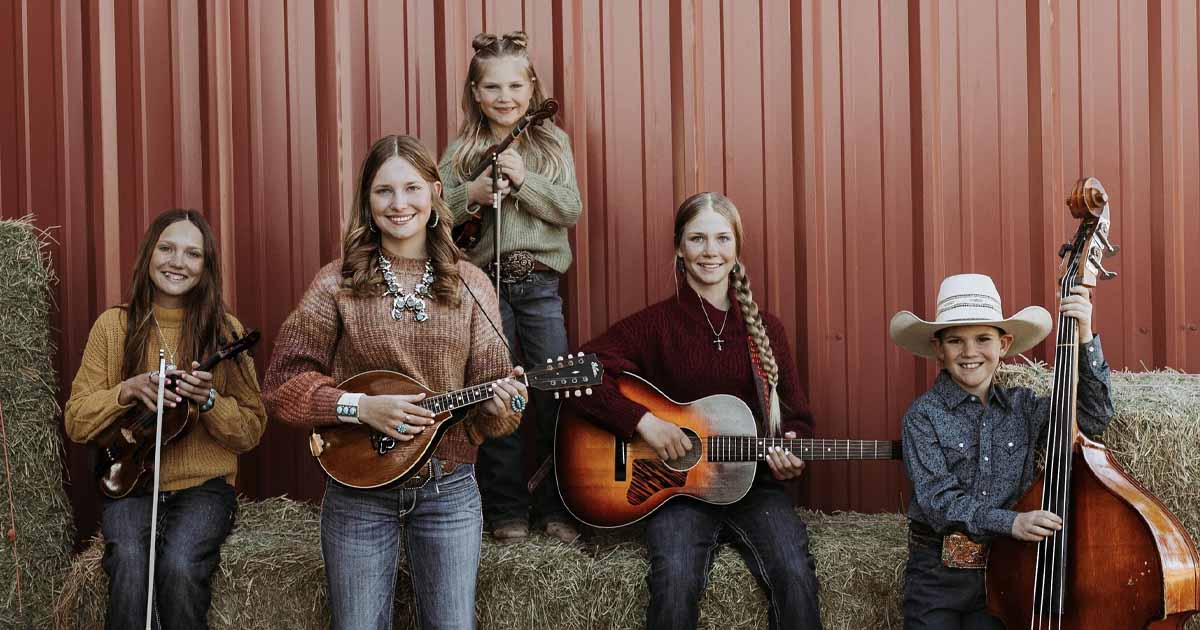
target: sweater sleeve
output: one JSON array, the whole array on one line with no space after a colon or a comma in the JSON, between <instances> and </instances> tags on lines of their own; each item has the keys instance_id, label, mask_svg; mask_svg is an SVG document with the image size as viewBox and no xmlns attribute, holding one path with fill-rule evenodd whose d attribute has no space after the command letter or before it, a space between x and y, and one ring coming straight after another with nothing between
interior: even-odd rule
<instances>
[{"instance_id":1,"label":"sweater sleeve","mask_svg":"<svg viewBox=\"0 0 1200 630\"><path fill-rule=\"evenodd\" d=\"M84 443L94 440L100 432L137 403L122 405L118 401L121 385L119 380L114 383L109 380L109 367L122 361L120 345L117 341L120 337L119 328L124 325L118 309L110 309L101 315L94 324L89 335L79 369L72 384L71 394L65 406L64 419L66 433L73 442Z\"/></svg>"},{"instance_id":2,"label":"sweater sleeve","mask_svg":"<svg viewBox=\"0 0 1200 630\"><path fill-rule=\"evenodd\" d=\"M807 397L800 383L797 366L793 358L786 334L781 321L771 315L764 314L764 318L778 370L778 380L777 393L780 398L781 428L783 432L794 431L798 437L807 438L813 435L814 424Z\"/></svg>"},{"instance_id":3,"label":"sweater sleeve","mask_svg":"<svg viewBox=\"0 0 1200 630\"><path fill-rule=\"evenodd\" d=\"M476 209L469 208L467 188L467 182L460 180L451 161L453 155L460 143L459 139L454 139L446 149L438 166L439 174L442 180L443 188L443 198L450 210L452 225L457 225L466 221Z\"/></svg>"},{"instance_id":4,"label":"sweater sleeve","mask_svg":"<svg viewBox=\"0 0 1200 630\"><path fill-rule=\"evenodd\" d=\"M335 261L319 272L299 304L284 323L277 338L271 362L264 379L264 399L268 413L282 422L304 428L337 423L336 402L345 391L337 388L332 376L334 355L342 328L342 323L335 300L339 287L340 261Z\"/></svg>"},{"instance_id":5,"label":"sweater sleeve","mask_svg":"<svg viewBox=\"0 0 1200 630\"><path fill-rule=\"evenodd\" d=\"M215 440L233 452L239 454L245 453L257 445L265 429L266 423L266 414L253 362L248 354L244 353L219 366L225 377L213 407L200 416L201 423ZM229 323L238 337L245 333L241 323L231 316Z\"/></svg>"},{"instance_id":6,"label":"sweater sleeve","mask_svg":"<svg viewBox=\"0 0 1200 630\"><path fill-rule=\"evenodd\" d=\"M657 333L651 317L645 309L613 325L607 332L584 345L580 351L596 354L604 369L603 383L593 388L593 396L571 399L567 402L599 426L627 439L635 437L637 424L648 409L624 396L618 389L618 384L625 372L645 375L648 362L647 350L658 345L655 340Z\"/></svg>"},{"instance_id":7,"label":"sweater sleeve","mask_svg":"<svg viewBox=\"0 0 1200 630\"><path fill-rule=\"evenodd\" d=\"M558 179L553 179L528 169L523 185L513 195L521 210L549 224L566 228L574 226L582 213L582 203L576 179L573 157L568 136L560 129L552 126L552 132L561 138L565 153L562 157L565 165L565 171Z\"/></svg>"},{"instance_id":8,"label":"sweater sleeve","mask_svg":"<svg viewBox=\"0 0 1200 630\"><path fill-rule=\"evenodd\" d=\"M467 387L504 378L511 372L512 366L504 340L500 338L480 309L486 312L493 322L501 322L498 298L484 274L474 265L464 263L459 265L459 269L472 292L464 296L463 306L472 309L469 352L464 381ZM521 416L516 415L494 416L484 413L482 406L476 406L469 413L464 423L470 442L480 445L485 439L499 437L510 434L518 428ZM475 297L480 301L476 305Z\"/></svg>"}]
</instances>

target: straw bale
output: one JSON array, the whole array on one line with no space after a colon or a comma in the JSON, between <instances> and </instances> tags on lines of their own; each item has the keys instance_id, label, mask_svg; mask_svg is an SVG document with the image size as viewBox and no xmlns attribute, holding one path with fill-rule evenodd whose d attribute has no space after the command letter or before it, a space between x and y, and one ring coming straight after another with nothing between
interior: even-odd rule
<instances>
[{"instance_id":1,"label":"straw bale","mask_svg":"<svg viewBox=\"0 0 1200 630\"><path fill-rule=\"evenodd\" d=\"M539 535L515 545L499 545L484 537L476 607L481 629L556 629L642 628L647 597L645 581L647 562L637 527L597 535L585 544L566 545ZM318 511L314 506L278 497L263 502L241 502L237 524L222 551L221 568L215 578L210 625L215 630L251 628L258 630L315 630L328 628L327 596L319 543ZM821 584L822 611L826 628L900 628L900 582L905 554L904 521L900 515L823 514L805 511ZM718 554L702 609L702 627L737 629L766 627L765 600L737 552L726 547ZM73 565L55 615L57 628L102 629L107 580L100 566L102 542L96 539ZM396 600L396 629L416 628L410 579L402 561Z\"/></svg>"},{"instance_id":2,"label":"straw bale","mask_svg":"<svg viewBox=\"0 0 1200 630\"><path fill-rule=\"evenodd\" d=\"M47 627L54 595L68 564L73 530L70 507L62 485L62 446L58 430L57 379L51 360L54 350L49 331L50 287L55 281L47 253L48 236L26 220L0 220L0 327L0 401L6 426L9 476L4 467L4 447L0 438L0 533L7 533L13 525L8 494L11 482L12 507L15 512L15 541L4 535L0 544L0 627ZM17 592L17 575L20 579L20 598Z\"/></svg>"}]
</instances>

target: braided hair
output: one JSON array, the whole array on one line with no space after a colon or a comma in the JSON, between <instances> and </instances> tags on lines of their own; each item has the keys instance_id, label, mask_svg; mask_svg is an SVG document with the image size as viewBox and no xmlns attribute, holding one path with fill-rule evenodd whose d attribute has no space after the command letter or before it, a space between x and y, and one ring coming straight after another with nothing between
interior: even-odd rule
<instances>
[{"instance_id":1,"label":"braided hair","mask_svg":"<svg viewBox=\"0 0 1200 630\"><path fill-rule=\"evenodd\" d=\"M778 365L773 354L771 342L761 312L753 297L748 277L740 260L743 232L740 214L733 202L723 195L715 192L702 192L691 196L682 202L676 214L674 225L674 246L679 250L686 226L698 215L705 210L711 210L729 221L734 231L736 251L739 261L734 265L730 275L730 281L734 291L734 296L742 314L752 345L751 349L752 359L761 376L769 387L767 395L767 427L770 435L778 435L781 431L781 410L777 392L779 377Z\"/></svg>"}]
</instances>

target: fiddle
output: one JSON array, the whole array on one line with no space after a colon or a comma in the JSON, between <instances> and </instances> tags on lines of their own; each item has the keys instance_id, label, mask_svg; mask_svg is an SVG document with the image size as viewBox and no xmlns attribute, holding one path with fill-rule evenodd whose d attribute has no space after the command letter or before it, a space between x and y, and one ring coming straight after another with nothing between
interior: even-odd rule
<instances>
[{"instance_id":1,"label":"fiddle","mask_svg":"<svg viewBox=\"0 0 1200 630\"><path fill-rule=\"evenodd\" d=\"M1041 509L1060 516L1064 527L1035 544L1002 537L993 542L986 573L988 609L1010 628L1124 629L1181 628L1200 606L1200 555L1178 518L1120 466L1106 447L1079 432L1076 415L1079 347L1075 320L1060 314L1055 352L1053 402L1047 431L1046 470L1012 509L1020 513ZM1074 239L1059 251L1063 259L1058 289L1061 300L1076 286L1094 287L1099 279L1109 279L1117 275L1103 268L1102 259L1117 252L1108 239L1111 223L1108 196L1096 178L1080 179L1067 201L1073 216L1081 222Z\"/></svg>"},{"instance_id":2,"label":"fiddle","mask_svg":"<svg viewBox=\"0 0 1200 630\"><path fill-rule=\"evenodd\" d=\"M99 447L96 471L100 491L109 498L122 498L144 488L152 470L157 416L157 410L147 409L139 404L128 411L101 432L93 442ZM186 434L199 418L199 404L185 398L184 403L163 409L162 445L166 445ZM260 332L252 329L242 336L223 346L202 362L196 370L211 371L216 364L250 349L260 340ZM168 375L164 386L169 389L175 386L177 375Z\"/></svg>"},{"instance_id":3,"label":"fiddle","mask_svg":"<svg viewBox=\"0 0 1200 630\"><path fill-rule=\"evenodd\" d=\"M474 168L464 182L471 182L478 178L486 170L492 167L497 156L504 151L531 126L538 126L545 120L554 117L560 108L556 99L548 98L535 110L526 113L517 123L503 140L489 148L485 153L486 157ZM482 215L478 213L452 229L452 236L455 244L464 252L473 248L479 241L482 231Z\"/></svg>"}]
</instances>

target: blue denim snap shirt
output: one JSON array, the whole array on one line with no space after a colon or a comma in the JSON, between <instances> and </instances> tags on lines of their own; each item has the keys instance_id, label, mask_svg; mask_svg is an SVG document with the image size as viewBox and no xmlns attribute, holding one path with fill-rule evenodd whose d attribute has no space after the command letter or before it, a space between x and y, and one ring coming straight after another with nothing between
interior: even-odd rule
<instances>
[{"instance_id":1,"label":"blue denim snap shirt","mask_svg":"<svg viewBox=\"0 0 1200 630\"><path fill-rule=\"evenodd\" d=\"M963 531L975 536L1009 536L1017 513L1010 509L1031 485L1037 473L1035 449L1045 444L1051 398L1039 396L1025 387L1006 388L993 383L987 408L977 398L963 389L943 370L929 390L913 402L903 419L902 431L904 463L915 490L908 511L908 518L925 524L940 533ZM1078 421L1081 430L1091 438L1100 435L1115 412L1111 401L1109 370L1097 335L1079 352Z\"/></svg>"}]
</instances>

